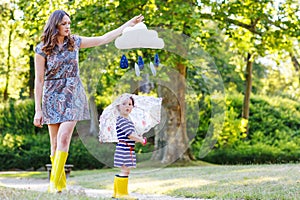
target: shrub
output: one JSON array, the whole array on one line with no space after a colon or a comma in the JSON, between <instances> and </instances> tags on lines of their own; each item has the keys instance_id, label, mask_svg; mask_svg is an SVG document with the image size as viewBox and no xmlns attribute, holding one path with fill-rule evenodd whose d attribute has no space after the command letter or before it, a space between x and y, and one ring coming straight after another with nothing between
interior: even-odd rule
<instances>
[{"instance_id":1,"label":"shrub","mask_svg":"<svg viewBox=\"0 0 300 200\"><path fill-rule=\"evenodd\" d=\"M30 134L38 134L47 133L48 129L45 125L42 129L38 128L33 125L34 109L34 101L30 99L26 99L28 100L19 101L11 100L7 103L3 103L0 107L0 132L3 136L7 133L19 135Z\"/></svg>"},{"instance_id":2,"label":"shrub","mask_svg":"<svg viewBox=\"0 0 300 200\"><path fill-rule=\"evenodd\" d=\"M275 97L257 96L253 95L250 106L249 131L247 138L243 139L237 140L231 145L216 146L215 149L204 158L205 161L222 164L238 164L261 163L276 163L299 162L300 158L300 102ZM242 103L239 96L232 95L228 107L232 107L237 112L241 112ZM226 118L225 125L232 122L231 118ZM196 146L194 149L200 148Z\"/></svg>"},{"instance_id":3,"label":"shrub","mask_svg":"<svg viewBox=\"0 0 300 200\"><path fill-rule=\"evenodd\" d=\"M0 145L1 143L0 150L0 170L20 169L24 170L29 169L37 169L44 166L49 159L49 142L48 135L16 135L7 133L3 136L0 136Z\"/></svg>"},{"instance_id":4,"label":"shrub","mask_svg":"<svg viewBox=\"0 0 300 200\"><path fill-rule=\"evenodd\" d=\"M45 163L46 164L50 163L49 154L50 156L50 149L49 136L48 134L28 135L15 135L7 133L4 137L0 135L0 171L5 170L11 170L15 169L26 170L36 170L45 167ZM69 156L67 162L74 165L74 169L92 169L101 168L105 165L101 163L89 153L79 138L75 136L72 140L70 147Z\"/></svg>"},{"instance_id":5,"label":"shrub","mask_svg":"<svg viewBox=\"0 0 300 200\"><path fill-rule=\"evenodd\" d=\"M74 169L96 169L103 168L104 166L104 164L100 162L97 158L92 155L92 152L89 152L87 148L85 147L80 138L76 136L77 137L73 137L71 143L69 152L69 156L67 162L74 165ZM95 142L99 143L96 138L94 138L94 142Z\"/></svg>"},{"instance_id":6,"label":"shrub","mask_svg":"<svg viewBox=\"0 0 300 200\"><path fill-rule=\"evenodd\" d=\"M242 94L228 94L226 101L227 109L224 126L222 131L218 136L218 141L215 149L206 156L204 160L215 163L230 164L265 163L276 163L299 162L300 154L300 103L295 101L278 97L252 96L250 107L249 129L249 133L245 139L244 130L245 121L241 118L242 108ZM32 123L34 112L34 103L31 99L22 101L11 101L0 106L0 170L19 169L37 169L45 166L49 161L50 148L48 131L46 125L41 129L34 127ZM74 135L70 146L69 155L67 162L74 165L74 169L88 169L101 168L105 165L101 162L111 162L112 152L111 146L107 145L102 145L99 151L99 144L96 138L91 138L86 147L77 135ZM211 106L209 96L202 97L199 104L200 120L198 129L192 144L192 151L197 158L211 122ZM153 147L150 144L146 146L137 146L138 156L139 160L149 159L142 154L144 153L151 152ZM192 133L187 133L192 136L193 129L187 129ZM212 141L216 139L215 134L211 138ZM187 119L192 118L189 115Z\"/></svg>"},{"instance_id":7,"label":"shrub","mask_svg":"<svg viewBox=\"0 0 300 200\"><path fill-rule=\"evenodd\" d=\"M246 142L246 143L240 145L234 148L216 149L209 153L208 156L203 159L205 161L220 164L268 164L298 162L300 162L300 149L298 148L292 151L287 151L284 149L280 149L280 148L261 143L251 145Z\"/></svg>"}]
</instances>

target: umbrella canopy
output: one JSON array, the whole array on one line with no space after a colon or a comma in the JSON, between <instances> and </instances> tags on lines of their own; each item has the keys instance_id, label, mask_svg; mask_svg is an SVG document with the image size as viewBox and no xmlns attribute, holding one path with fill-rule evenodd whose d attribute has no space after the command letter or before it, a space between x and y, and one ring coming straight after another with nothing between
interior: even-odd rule
<instances>
[{"instance_id":1,"label":"umbrella canopy","mask_svg":"<svg viewBox=\"0 0 300 200\"><path fill-rule=\"evenodd\" d=\"M127 99L131 97L134 99L134 106L130 114L129 113L129 118L134 124L137 134L141 135L147 132L152 128L158 124L159 124L161 117L161 110L162 98L158 98L149 96L143 96L125 93L116 99L113 103L106 107L100 117L99 122L100 122L99 127L99 142L118 142L116 128L116 118L120 115L117 106L124 102Z\"/></svg>"}]
</instances>

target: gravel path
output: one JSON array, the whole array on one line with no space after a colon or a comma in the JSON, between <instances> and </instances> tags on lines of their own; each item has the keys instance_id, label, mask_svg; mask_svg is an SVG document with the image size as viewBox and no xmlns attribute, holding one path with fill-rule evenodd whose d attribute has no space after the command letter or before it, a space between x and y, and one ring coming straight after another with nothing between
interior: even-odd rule
<instances>
[{"instance_id":1,"label":"gravel path","mask_svg":"<svg viewBox=\"0 0 300 200\"><path fill-rule=\"evenodd\" d=\"M43 179L39 179L17 178L1 178L0 176L0 186L8 187L13 188L24 189L36 191L43 192L47 191L48 185L48 180ZM75 193L81 194L85 194L90 197L100 197L104 198L111 199L112 192L111 190L99 189L91 189L85 188L75 185L68 185L68 191ZM130 193L130 195L135 197L139 199L140 200L197 200L194 198L177 198L169 196L163 195L148 194Z\"/></svg>"}]
</instances>

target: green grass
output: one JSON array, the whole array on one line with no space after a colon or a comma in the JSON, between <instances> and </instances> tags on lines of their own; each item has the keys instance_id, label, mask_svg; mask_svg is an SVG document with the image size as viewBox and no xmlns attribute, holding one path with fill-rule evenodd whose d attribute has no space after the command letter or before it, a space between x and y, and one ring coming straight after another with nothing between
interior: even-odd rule
<instances>
[{"instance_id":1,"label":"green grass","mask_svg":"<svg viewBox=\"0 0 300 200\"><path fill-rule=\"evenodd\" d=\"M44 192L31 191L20 189L9 188L1 187L0 185L0 199L3 200L90 200L94 199L101 200L101 198L95 198L87 197L85 194L68 192L66 193L56 194L52 194Z\"/></svg>"},{"instance_id":2,"label":"green grass","mask_svg":"<svg viewBox=\"0 0 300 200\"><path fill-rule=\"evenodd\" d=\"M201 166L193 166L158 168L154 169L150 168L141 168L133 169L129 181L129 191L144 194L163 194L172 196L197 198L216 199L258 199L263 200L276 199L293 200L300 197L300 164L270 165L246 165L224 166L201 164ZM79 185L86 188L101 189L106 189L113 190L113 181L114 175L120 172L116 169L103 169L101 170L94 170L72 171L70 179L68 180L69 184ZM28 177L38 178L47 177L46 173L42 172L41 174L29 173ZM0 177L7 176L6 174L0 174ZM17 192L12 190L9 194Z\"/></svg>"},{"instance_id":3,"label":"green grass","mask_svg":"<svg viewBox=\"0 0 300 200\"><path fill-rule=\"evenodd\" d=\"M187 167L165 168L159 169L152 171L146 168L142 169L133 169L130 178L130 191L140 193L150 193L198 198L233 199L296 199L300 194L300 164L289 164L287 165L268 165L224 166L195 166ZM113 177L118 171L109 169L107 170L99 170L88 172L80 172L74 175L73 181L80 185L91 188L113 189Z\"/></svg>"},{"instance_id":4,"label":"green grass","mask_svg":"<svg viewBox=\"0 0 300 200\"><path fill-rule=\"evenodd\" d=\"M39 178L44 179L42 178L47 178L48 175L47 172L41 172L31 171L29 172L25 171L17 172L19 171L15 171L11 172L0 172L0 177L9 178Z\"/></svg>"}]
</instances>

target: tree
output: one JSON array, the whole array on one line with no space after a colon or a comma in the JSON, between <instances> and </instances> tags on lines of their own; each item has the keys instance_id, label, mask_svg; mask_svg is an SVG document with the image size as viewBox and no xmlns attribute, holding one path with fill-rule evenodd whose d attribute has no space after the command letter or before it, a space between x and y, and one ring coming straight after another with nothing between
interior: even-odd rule
<instances>
[{"instance_id":1,"label":"tree","mask_svg":"<svg viewBox=\"0 0 300 200\"><path fill-rule=\"evenodd\" d=\"M168 141L170 148L155 152L153 159L165 162L169 162L178 159L189 161L191 157L188 147L189 131L186 119L191 117L189 112L186 108L178 109L188 100L186 80L198 77L194 82L203 81L202 87L196 89L201 92L200 98L204 99L209 93L204 80L217 79L204 70L202 66L196 66L185 58L192 52L185 53L187 49L200 47L213 54L216 62L221 67L220 71L225 74L224 80L230 82L234 80L236 86L229 82L230 90L241 90L240 76L247 84L247 90L245 89L244 117L250 116L248 106L252 89L253 72L260 72L265 75L261 65L256 62L258 57L263 57L267 54L278 53L278 63L283 56L288 56L296 70L299 70L299 15L295 14L300 7L291 1L286 1L279 5L266 1L253 2L249 0L245 1L224 1L220 0L212 1L184 1L180 0L170 1L162 0L137 2L130 0L111 1L105 0L100 1L94 0L75 1L41 0L38 5L35 1L20 0L16 2L17 7L10 8L11 4L0 3L1 7L1 12L0 16L2 21L0 37L6 42L1 45L0 56L1 70L1 79L7 74L11 77L7 87L7 92L23 89L32 97L34 76L33 63L34 47L39 40L43 26L50 13L57 8L65 9L71 16L73 33L85 36L99 35L118 27L130 18L141 13L145 16L145 24L150 28L161 29L160 36L174 43L169 52L163 50L158 52L164 65L176 71L173 84L167 87L174 89L171 91L157 84L155 92L164 97L164 105L166 109L166 117L171 124L164 130L155 134L155 149L161 149ZM91 102L90 108L95 108L94 101L102 108L110 103L108 97L114 93L114 86L125 73L117 67L120 58L116 56L121 52L110 51L112 44L100 48L80 50L81 74ZM13 29L12 36L17 42L13 40L10 46L14 48L9 60L11 68L7 68L8 40L9 14L12 8L22 11L22 18L18 21L20 29ZM144 50L124 52L135 62L137 55L154 56L153 52ZM90 127L90 133L93 137L97 132L97 120ZM278 83L270 80L264 90L267 91ZM16 70L12 70L17 66L22 66L22 73L13 74ZM99 62L107 66L101 72L97 71ZM191 39L191 43L176 43L187 38ZM224 116L220 115L218 119L221 127ZM171 30L170 35L163 35L165 30ZM174 51L179 51L181 55L175 55ZM178 138L171 140L175 133ZM24 81L16 82L19 77ZM277 77L275 73L268 76ZM94 111L95 116L92 118L98 119ZM172 93L177 94L176 99ZM132 82L137 81L132 77ZM87 56L93 54L93 58ZM187 74L193 76L187 78ZM133 84L131 88L137 88ZM216 85L216 91L220 90ZM216 77L219 72L215 71ZM221 47L220 43L226 47ZM214 27L218 24L218 28Z\"/></svg>"},{"instance_id":2,"label":"tree","mask_svg":"<svg viewBox=\"0 0 300 200\"><path fill-rule=\"evenodd\" d=\"M221 29L229 36L228 40L232 42L233 48L241 54L246 59L245 84L244 101L242 114L244 119L249 119L249 112L250 96L252 88L252 73L253 63L258 56L264 57L267 53L276 51L280 52L283 50L289 52L292 56L294 63L297 63L294 53L292 41L299 36L299 20L300 16L296 14L299 10L299 5L291 1L287 1L278 5L272 1L262 1L256 2L249 0L241 2L239 1L202 1L199 5L201 12L199 12L199 17L218 21ZM210 12L205 12L203 11L209 7Z\"/></svg>"},{"instance_id":3,"label":"tree","mask_svg":"<svg viewBox=\"0 0 300 200\"><path fill-rule=\"evenodd\" d=\"M22 37L24 30L22 26L22 13L18 12L20 11L16 2L13 1L8 3L4 2L0 4L2 11L0 17L2 22L0 26L1 30L0 37L2 37L4 42L1 45L1 53L4 57L1 57L1 61L2 65L1 72L2 77L0 78L4 80L2 83L4 83L3 96L3 100L6 101L11 97L17 99L19 96L18 91L20 90L20 86L24 78L23 74L25 71L23 66L27 59L21 56L24 46L24 40Z\"/></svg>"},{"instance_id":4,"label":"tree","mask_svg":"<svg viewBox=\"0 0 300 200\"><path fill-rule=\"evenodd\" d=\"M188 21L186 21L184 16L193 13L194 3L193 1L186 2L178 1L168 4L164 1L135 2L131 4L130 1L107 1L96 4L98 3L88 5L78 10L75 16L76 25L75 30L81 34L88 35L93 30L92 34L97 35L111 30L125 22L119 19L128 19L141 13L146 15L145 22L148 27L156 27L169 29L173 29L178 34L182 33L189 35L198 28L189 25L197 21L197 19L192 18ZM173 109L174 108L178 108L177 102L172 100L171 90L159 94L165 96L164 101L166 104L168 116L167 118L171 121L178 125L169 127L164 134L167 137L171 137L173 132L174 133L180 132L178 141L182 141L183 149L188 149L188 141L183 138L187 138L185 116L185 110ZM187 66L184 62L173 57L164 63L174 63L169 66L173 66L183 78L183 79L173 79L179 81L173 85L177 85L175 91L178 95L178 99L181 105L184 105L185 95L184 79L186 75ZM177 156L175 151L168 150L166 154L154 157L160 157L160 160L168 160L167 157L173 157L180 158L184 160L189 160L190 155L186 152L179 151ZM116 82L118 76L113 78L108 69L101 76L107 80L111 80L115 78L114 82ZM174 142L168 146L177 146L179 145L177 141L171 140L167 142ZM177 130L179 126L183 128L181 130ZM145 55L147 52L139 52ZM178 120L176 116L181 116ZM96 23L93 22L96 17ZM113 72L117 72L115 68ZM159 135L155 136L159 139ZM163 59L164 54L161 54ZM94 15L90 15L91 12ZM138 54L132 55L135 56Z\"/></svg>"},{"instance_id":5,"label":"tree","mask_svg":"<svg viewBox=\"0 0 300 200\"><path fill-rule=\"evenodd\" d=\"M186 112L185 108L186 88L185 81L186 83L187 64L184 60L170 55L169 63L178 73L174 73L172 79L172 85L168 85L168 87L159 87L158 92L160 96L164 97L163 103L166 108L166 112L168 123L165 130L161 133L156 133L155 138L155 146L156 150L152 157L152 159L167 163L173 162L177 160L189 161L194 158L190 155L189 146L189 140L187 135ZM147 10L149 14L147 18L149 21L148 25L162 28L174 31L176 33L172 39L174 43L174 47L179 48L177 51L184 55L188 48L182 40L184 37L181 38L176 35L184 34L190 37L194 31L197 30L197 20L192 17L188 18L185 16L193 16L193 12L195 7L195 1L175 1L168 3L165 1L155 1L155 3L149 3L144 6ZM168 63L167 58L163 62ZM173 93L177 94L176 95L175 99ZM163 37L168 39L169 36ZM183 43L181 44L176 43L176 42ZM192 24L196 26L191 26Z\"/></svg>"},{"instance_id":6,"label":"tree","mask_svg":"<svg viewBox=\"0 0 300 200\"><path fill-rule=\"evenodd\" d=\"M14 10L9 6L12 6L8 3L5 3L1 4L1 11L2 9L1 16L1 22L2 20L7 23L4 24L3 22L1 25L2 33L5 32L7 33L9 39L5 40L7 42L5 47L3 48L7 52L3 53L5 60L2 64L6 67L2 69L4 70L3 74L5 74L5 84L3 94L3 99L5 102L8 98L8 91L10 79L11 67L12 63L11 62L11 55L12 37L14 30Z\"/></svg>"}]
</instances>

